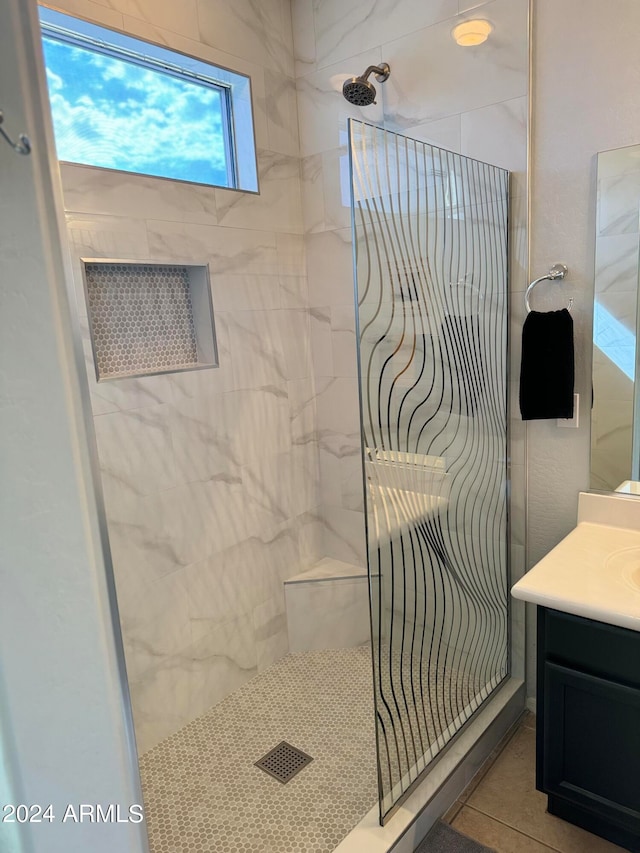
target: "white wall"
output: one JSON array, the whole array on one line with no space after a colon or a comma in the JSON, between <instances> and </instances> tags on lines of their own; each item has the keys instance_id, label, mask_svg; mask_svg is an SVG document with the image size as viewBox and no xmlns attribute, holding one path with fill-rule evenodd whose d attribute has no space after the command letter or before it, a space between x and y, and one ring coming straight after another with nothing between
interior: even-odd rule
<instances>
[{"instance_id":1,"label":"white wall","mask_svg":"<svg viewBox=\"0 0 640 853\"><path fill-rule=\"evenodd\" d=\"M131 803L141 803L135 755L125 697L126 687L114 640L106 567L91 469L88 438L80 402L80 383L74 357L56 202L50 174L52 139L35 82L43 79L38 54L35 2L4 0L0 33L0 99L10 134L26 130L35 144L31 157L21 157L0 139L0 365L0 590L0 697L3 745L0 751L9 762L9 779L0 780L1 803L52 804L57 820L23 827L23 850L35 853L111 853L116 850L146 851L144 825L61 823L66 804L120 804L125 815ZM9 823L0 823L0 849L12 852L21 849Z\"/></svg>"},{"instance_id":2,"label":"white wall","mask_svg":"<svg viewBox=\"0 0 640 853\"><path fill-rule=\"evenodd\" d=\"M310 323L303 239L290 3L286 0L267 0L257 6L249 0L161 0L93 2L89 0L55 0L57 8L245 74L251 77L260 185L260 195L69 165L61 167L73 266L103 481L139 752L144 752L288 652L283 581L321 557L316 529L319 498L314 389L310 352ZM220 361L217 369L96 383L79 260L83 256L209 264Z\"/></svg>"},{"instance_id":3,"label":"white wall","mask_svg":"<svg viewBox=\"0 0 640 853\"><path fill-rule=\"evenodd\" d=\"M634 0L618 0L605 4L597 0L534 0L533 53L533 78L531 274L536 277L546 272L551 263L566 262L571 272L564 284L538 287L535 306L542 310L562 307L573 296L576 352L576 390L580 395L580 427L578 431L557 428L554 421L531 422L527 428L528 456L528 565L533 565L575 526L578 492L589 488L591 371L591 332L594 268L596 152L640 142L640 57L636 38L640 25L640 5ZM529 670L534 677L534 622L529 623Z\"/></svg>"}]
</instances>

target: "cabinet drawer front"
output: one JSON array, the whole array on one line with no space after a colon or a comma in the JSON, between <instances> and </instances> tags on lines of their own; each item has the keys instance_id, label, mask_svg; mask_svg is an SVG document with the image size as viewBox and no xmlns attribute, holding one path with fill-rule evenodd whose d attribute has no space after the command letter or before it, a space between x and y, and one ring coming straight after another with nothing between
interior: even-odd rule
<instances>
[{"instance_id":1,"label":"cabinet drawer front","mask_svg":"<svg viewBox=\"0 0 640 853\"><path fill-rule=\"evenodd\" d=\"M572 670L553 663L546 663L544 669L544 742L545 759L542 783L544 790L584 807L629 831L640 832L640 690Z\"/></svg>"},{"instance_id":2,"label":"cabinet drawer front","mask_svg":"<svg viewBox=\"0 0 640 853\"><path fill-rule=\"evenodd\" d=\"M640 687L640 633L619 627L597 622L557 611L541 608L542 636L545 657L559 663L608 679Z\"/></svg>"}]
</instances>

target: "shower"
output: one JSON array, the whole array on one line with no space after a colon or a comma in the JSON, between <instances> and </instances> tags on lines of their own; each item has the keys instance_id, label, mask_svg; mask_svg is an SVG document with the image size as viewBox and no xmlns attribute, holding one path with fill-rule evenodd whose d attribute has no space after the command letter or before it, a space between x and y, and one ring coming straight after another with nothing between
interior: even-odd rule
<instances>
[{"instance_id":1,"label":"shower","mask_svg":"<svg viewBox=\"0 0 640 853\"><path fill-rule=\"evenodd\" d=\"M383 62L378 66L369 66L363 75L346 80L343 85L343 95L348 102L354 105L362 107L375 103L376 89L373 84L369 82L367 78L375 72L376 80L381 83L386 81L390 74L390 68L389 64Z\"/></svg>"}]
</instances>

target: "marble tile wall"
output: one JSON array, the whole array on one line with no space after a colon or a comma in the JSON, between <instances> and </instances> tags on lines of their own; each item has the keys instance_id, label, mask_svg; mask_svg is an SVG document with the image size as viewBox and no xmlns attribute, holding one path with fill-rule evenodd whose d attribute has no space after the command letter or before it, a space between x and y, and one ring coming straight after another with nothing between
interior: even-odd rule
<instances>
[{"instance_id":1,"label":"marble tile wall","mask_svg":"<svg viewBox=\"0 0 640 853\"><path fill-rule=\"evenodd\" d=\"M361 565L365 558L364 520L361 490L352 488L360 476L358 408L355 404L356 372L347 139L347 118L353 116L505 168L512 172L510 217L511 341L511 488L512 572L514 580L523 574L525 559L525 433L517 408L517 381L520 358L520 331L524 317L523 298L527 283L528 0L432 0L427 3L416 0L351 4L348 10L337 0L293 0L295 71L297 76L303 208L307 253L313 370L317 385L317 409L324 554ZM378 85L377 104L362 109L349 105L341 95L342 81L383 60L392 65L389 81ZM470 49L457 46L450 35L455 24L472 17L488 18L495 27L487 43ZM514 675L523 676L523 613L516 607Z\"/></svg>"},{"instance_id":2,"label":"marble tile wall","mask_svg":"<svg viewBox=\"0 0 640 853\"><path fill-rule=\"evenodd\" d=\"M56 8L251 75L261 195L248 194L63 164L62 181L103 482L138 745L141 754L288 652L283 580L318 560L320 554L320 497L310 313L302 223L298 129L289 0L183 0L57 0ZM92 360L78 258L105 257L209 264L220 361L219 369L97 383Z\"/></svg>"}]
</instances>

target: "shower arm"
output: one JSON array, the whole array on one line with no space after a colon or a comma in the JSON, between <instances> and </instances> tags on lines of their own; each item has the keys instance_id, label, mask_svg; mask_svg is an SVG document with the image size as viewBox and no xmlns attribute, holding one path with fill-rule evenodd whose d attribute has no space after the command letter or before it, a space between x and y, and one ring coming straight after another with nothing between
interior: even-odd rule
<instances>
[{"instance_id":1,"label":"shower arm","mask_svg":"<svg viewBox=\"0 0 640 853\"><path fill-rule=\"evenodd\" d=\"M380 65L372 65L368 67L360 79L366 81L371 74L374 73L378 82L384 82L388 79L390 72L390 68L387 63L383 63Z\"/></svg>"}]
</instances>

